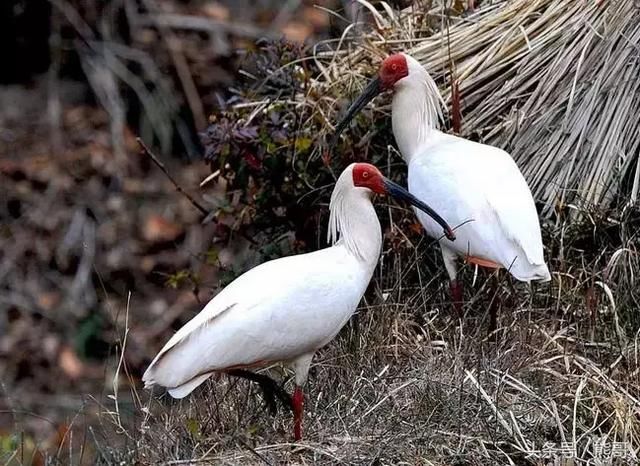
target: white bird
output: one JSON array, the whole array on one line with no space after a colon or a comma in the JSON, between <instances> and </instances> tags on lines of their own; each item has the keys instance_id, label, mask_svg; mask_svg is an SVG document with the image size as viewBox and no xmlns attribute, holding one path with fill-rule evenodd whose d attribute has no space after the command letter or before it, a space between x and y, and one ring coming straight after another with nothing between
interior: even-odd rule
<instances>
[{"instance_id":1,"label":"white bird","mask_svg":"<svg viewBox=\"0 0 640 466\"><path fill-rule=\"evenodd\" d=\"M360 96L354 101L337 127L331 146L335 145L341 133L353 117L377 95L386 90L393 90L392 111L392 129L400 152L408 167L408 186L411 193L437 210L449 224L456 226L456 243L441 239L440 244L445 266L449 277L452 296L458 309L462 299L462 285L457 280L457 258L461 256L470 263L491 268L505 268L518 280L528 282L534 280L549 281L551 277L544 259L539 219L531 192L522 174L509 154L501 149L444 133L438 130L444 104L434 81L419 61L404 53L388 56L381 65L378 76L370 82ZM418 211L417 216L429 236L438 237L436 225Z\"/></svg>"},{"instance_id":2,"label":"white bird","mask_svg":"<svg viewBox=\"0 0 640 466\"><path fill-rule=\"evenodd\" d=\"M333 246L315 252L281 258L264 263L241 275L210 301L203 310L181 328L160 351L143 375L146 388L155 385L166 387L173 398L185 397L214 373L224 372L252 379L271 389L275 388L268 377L245 371L277 362L289 362L295 370L295 392L291 401L295 420L294 435L297 440L301 438L303 396L302 392L314 353L333 339L353 314L370 281L381 251L382 238L380 224L371 201L372 193L387 194L407 201L433 217L443 228L447 236L454 238L451 229L436 213L401 187L387 179L372 165L361 163L348 166L338 179L331 197L328 237Z\"/></svg>"}]
</instances>

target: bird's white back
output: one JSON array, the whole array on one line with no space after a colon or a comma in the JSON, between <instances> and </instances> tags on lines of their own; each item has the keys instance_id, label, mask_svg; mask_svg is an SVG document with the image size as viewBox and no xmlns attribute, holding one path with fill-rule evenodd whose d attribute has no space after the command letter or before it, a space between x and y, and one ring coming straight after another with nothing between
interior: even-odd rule
<instances>
[{"instance_id":1,"label":"bird's white back","mask_svg":"<svg viewBox=\"0 0 640 466\"><path fill-rule=\"evenodd\" d=\"M409 163L409 190L437 210L454 227L465 224L456 229L457 241L453 243L442 240L441 245L452 249L461 255L468 255L490 260L504 266L519 280L546 279L549 274L544 260L538 215L528 185L510 155L500 149L439 132L435 132L429 141ZM417 212L418 217L430 236L439 237L441 232L429 217Z\"/></svg>"},{"instance_id":2,"label":"bird's white back","mask_svg":"<svg viewBox=\"0 0 640 466\"><path fill-rule=\"evenodd\" d=\"M146 386L157 384L167 387L174 396L184 396L206 379L206 374L234 367L250 366L290 360L313 352L329 342L339 331L356 309L376 266L382 242L380 224L370 199L372 193L367 189L353 187L351 170L347 169L338 180L331 203L330 230L334 245L320 251L273 260L260 265L237 278L208 303L204 309L175 334L155 358L143 376Z\"/></svg>"}]
</instances>

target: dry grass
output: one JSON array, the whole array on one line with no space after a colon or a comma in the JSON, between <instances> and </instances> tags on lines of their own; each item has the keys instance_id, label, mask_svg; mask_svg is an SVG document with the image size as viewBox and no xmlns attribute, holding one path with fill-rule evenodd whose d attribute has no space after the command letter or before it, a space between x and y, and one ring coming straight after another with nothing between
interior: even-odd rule
<instances>
[{"instance_id":1,"label":"dry grass","mask_svg":"<svg viewBox=\"0 0 640 466\"><path fill-rule=\"evenodd\" d=\"M495 344L487 339L488 309L494 277L482 274L475 280L473 268L464 271L468 288L464 319L454 319L442 275L433 267L439 260L433 246L404 244L403 253L385 252L371 288L353 323L316 356L307 388L304 442L291 443L291 413L281 412L273 419L264 411L256 386L223 376L181 402L136 391L129 413L103 415L103 425L96 442L100 463L183 464L502 464L574 464L635 464L640 450L640 390L639 339L637 310L639 266L635 223L628 229L595 223L559 229L546 243L560 252L550 267L555 271L553 284L529 288L502 277L496 294L500 307L499 336ZM596 463L600 441L609 446ZM274 377L285 378L280 368L272 368Z\"/></svg>"}]
</instances>

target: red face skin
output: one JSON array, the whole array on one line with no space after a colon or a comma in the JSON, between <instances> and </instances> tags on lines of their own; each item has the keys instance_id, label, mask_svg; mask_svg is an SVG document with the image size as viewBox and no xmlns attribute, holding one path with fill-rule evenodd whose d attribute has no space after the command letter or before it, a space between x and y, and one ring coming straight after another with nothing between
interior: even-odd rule
<instances>
[{"instance_id":1,"label":"red face skin","mask_svg":"<svg viewBox=\"0 0 640 466\"><path fill-rule=\"evenodd\" d=\"M386 194L386 189L383 182L383 176L375 166L367 163L357 163L353 168L353 182L355 187L365 187L378 194Z\"/></svg>"},{"instance_id":2,"label":"red face skin","mask_svg":"<svg viewBox=\"0 0 640 466\"><path fill-rule=\"evenodd\" d=\"M409 74L407 61L404 55L399 53L397 54L391 55L384 60L379 71L379 76L382 88L385 90L392 88L396 82L405 77Z\"/></svg>"}]
</instances>

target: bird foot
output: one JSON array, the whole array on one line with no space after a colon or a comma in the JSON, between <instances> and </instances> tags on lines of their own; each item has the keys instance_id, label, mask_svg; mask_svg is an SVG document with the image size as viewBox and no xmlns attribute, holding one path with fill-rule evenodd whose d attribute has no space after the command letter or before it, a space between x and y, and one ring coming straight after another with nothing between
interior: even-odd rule
<instances>
[{"instance_id":1,"label":"bird foot","mask_svg":"<svg viewBox=\"0 0 640 466\"><path fill-rule=\"evenodd\" d=\"M453 304L454 309L459 317L462 317L463 293L463 283L453 279L450 283L450 292Z\"/></svg>"},{"instance_id":2,"label":"bird foot","mask_svg":"<svg viewBox=\"0 0 640 466\"><path fill-rule=\"evenodd\" d=\"M294 438L296 442L302 439L302 421L303 413L304 397L303 392L301 387L296 386L293 397L294 417Z\"/></svg>"},{"instance_id":3,"label":"bird foot","mask_svg":"<svg viewBox=\"0 0 640 466\"><path fill-rule=\"evenodd\" d=\"M501 300L499 296L495 295L490 303L489 308L489 316L488 339L489 342L496 343L500 336L498 330L498 325L497 316L501 306Z\"/></svg>"},{"instance_id":4,"label":"bird foot","mask_svg":"<svg viewBox=\"0 0 640 466\"><path fill-rule=\"evenodd\" d=\"M260 386L265 404L271 415L276 415L278 406L277 403L278 399L282 405L294 412L294 402L290 394L272 378L264 374L258 374L242 369L236 369L227 372L231 375L247 379L255 382Z\"/></svg>"}]
</instances>

